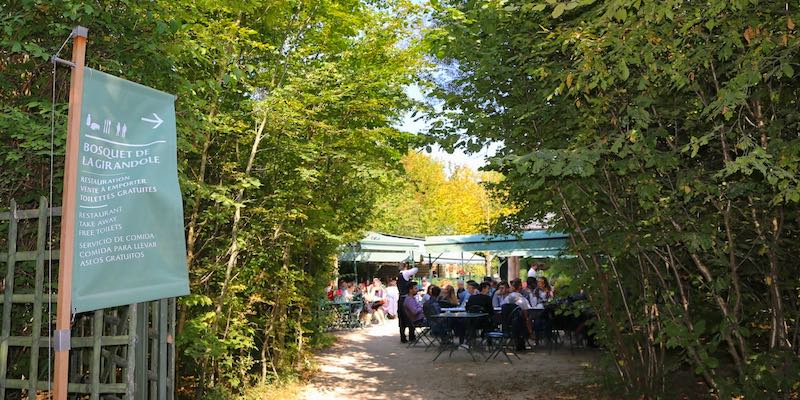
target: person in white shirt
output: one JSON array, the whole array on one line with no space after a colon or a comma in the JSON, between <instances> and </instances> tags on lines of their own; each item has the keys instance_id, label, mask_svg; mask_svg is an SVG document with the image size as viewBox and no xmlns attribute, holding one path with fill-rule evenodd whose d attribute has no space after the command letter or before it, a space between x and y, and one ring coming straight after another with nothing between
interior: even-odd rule
<instances>
[{"instance_id":1,"label":"person in white shirt","mask_svg":"<svg viewBox=\"0 0 800 400\"><path fill-rule=\"evenodd\" d=\"M400 295L397 287L397 283L395 279L391 279L388 286L386 288L386 304L385 311L387 315L390 319L396 318L398 315L398 304Z\"/></svg>"},{"instance_id":2,"label":"person in white shirt","mask_svg":"<svg viewBox=\"0 0 800 400\"><path fill-rule=\"evenodd\" d=\"M522 317L529 336L533 336L533 326L529 317L528 312L530 306L525 296L521 294L522 284L520 279L514 279L509 286L511 291L506 297L503 304L515 304L522 310ZM524 336L518 336L516 339L516 348L519 352L525 349L525 341Z\"/></svg>"},{"instance_id":3,"label":"person in white shirt","mask_svg":"<svg viewBox=\"0 0 800 400\"><path fill-rule=\"evenodd\" d=\"M541 276L541 272L539 270L540 265L536 263L532 263L527 273L527 277L533 277L537 278Z\"/></svg>"},{"instance_id":4,"label":"person in white shirt","mask_svg":"<svg viewBox=\"0 0 800 400\"><path fill-rule=\"evenodd\" d=\"M334 298L334 302L340 303L343 302L347 302L352 299L352 295L348 289L345 281L341 280L339 283L338 289L335 294Z\"/></svg>"},{"instance_id":5,"label":"person in white shirt","mask_svg":"<svg viewBox=\"0 0 800 400\"><path fill-rule=\"evenodd\" d=\"M545 304L547 304L553 297L553 293L552 289L549 284L546 277L539 277L536 282L536 288L532 289L529 296L529 300L532 308L535 309L544 309Z\"/></svg>"},{"instance_id":6,"label":"person in white shirt","mask_svg":"<svg viewBox=\"0 0 800 400\"><path fill-rule=\"evenodd\" d=\"M545 306L553 297L553 292L546 277L539 277L536 283L536 287L530 292L530 300L532 305L532 309L543 310ZM551 330L550 320L547 318L536 318L533 323L535 335L535 341L544 338Z\"/></svg>"},{"instance_id":7,"label":"person in white shirt","mask_svg":"<svg viewBox=\"0 0 800 400\"><path fill-rule=\"evenodd\" d=\"M500 308L502 305L509 292L509 287L508 283L504 282L500 282L500 283L492 298L492 303L494 308Z\"/></svg>"},{"instance_id":8,"label":"person in white shirt","mask_svg":"<svg viewBox=\"0 0 800 400\"><path fill-rule=\"evenodd\" d=\"M522 290L521 283L517 278L511 282L510 288L511 292L506 296L502 304L514 304L520 307L520 309L524 312L531 308L529 301L520 291Z\"/></svg>"},{"instance_id":9,"label":"person in white shirt","mask_svg":"<svg viewBox=\"0 0 800 400\"><path fill-rule=\"evenodd\" d=\"M382 325L384 322L386 299L386 292L379 278L374 278L372 284L367 289L365 296L366 300L369 302L370 308L374 318Z\"/></svg>"}]
</instances>

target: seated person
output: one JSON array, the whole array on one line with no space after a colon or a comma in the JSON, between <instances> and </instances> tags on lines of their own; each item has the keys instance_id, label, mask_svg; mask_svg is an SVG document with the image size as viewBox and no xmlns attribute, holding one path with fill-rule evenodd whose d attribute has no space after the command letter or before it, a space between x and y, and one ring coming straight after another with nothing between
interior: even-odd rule
<instances>
[{"instance_id":1,"label":"seated person","mask_svg":"<svg viewBox=\"0 0 800 400\"><path fill-rule=\"evenodd\" d=\"M544 309L545 304L547 304L553 297L553 291L545 277L539 277L536 281L536 285L534 289L531 290L529 297L531 308L536 309Z\"/></svg>"},{"instance_id":2,"label":"seated person","mask_svg":"<svg viewBox=\"0 0 800 400\"><path fill-rule=\"evenodd\" d=\"M422 297L423 301L423 303L427 302L432 298L436 300L438 300L438 296L432 296L431 293L431 288L436 285L428 285L426 290L425 288L425 293Z\"/></svg>"},{"instance_id":3,"label":"seated person","mask_svg":"<svg viewBox=\"0 0 800 400\"><path fill-rule=\"evenodd\" d=\"M334 298L334 302L338 303L352 301L352 294L348 289L347 284L344 280L340 280L339 283L338 288L335 293Z\"/></svg>"},{"instance_id":4,"label":"seated person","mask_svg":"<svg viewBox=\"0 0 800 400\"><path fill-rule=\"evenodd\" d=\"M528 335L533 336L533 327L528 314L528 310L530 309L530 305L526 297L520 293L522 286L521 279L515 279L511 282L510 287L511 292L505 297L504 304L513 304L521 308L522 314L522 319L524 324L527 329ZM516 349L519 351L525 350L525 341L522 329L518 329L519 334L516 338Z\"/></svg>"},{"instance_id":5,"label":"seated person","mask_svg":"<svg viewBox=\"0 0 800 400\"><path fill-rule=\"evenodd\" d=\"M496 287L495 282L491 277L487 276L485 276L483 282L486 282L489 286L489 294L488 292L489 297L493 297L493 296L496 291Z\"/></svg>"},{"instance_id":6,"label":"seated person","mask_svg":"<svg viewBox=\"0 0 800 400\"><path fill-rule=\"evenodd\" d=\"M489 283L483 282L478 286L478 290L473 294L471 294L466 303L465 307L469 310L475 306L475 308L480 307L482 310L482 312L492 315L494 310L493 311L492 301L488 294L489 290Z\"/></svg>"},{"instance_id":7,"label":"seated person","mask_svg":"<svg viewBox=\"0 0 800 400\"><path fill-rule=\"evenodd\" d=\"M369 311L380 325L384 323L384 308L386 300L386 293L379 278L374 278L372 285L369 286L365 294L365 300L367 300L369 305Z\"/></svg>"},{"instance_id":8,"label":"seated person","mask_svg":"<svg viewBox=\"0 0 800 400\"><path fill-rule=\"evenodd\" d=\"M495 292L494 296L492 298L492 304L493 308L500 308L509 292L509 287L508 283L504 282L500 282L498 288Z\"/></svg>"},{"instance_id":9,"label":"seated person","mask_svg":"<svg viewBox=\"0 0 800 400\"><path fill-rule=\"evenodd\" d=\"M417 282L411 281L408 285L409 294L406 297L404 304L406 314L408 321L417 326L425 323L425 320L422 305L415 299L418 292Z\"/></svg>"},{"instance_id":10,"label":"seated person","mask_svg":"<svg viewBox=\"0 0 800 400\"><path fill-rule=\"evenodd\" d=\"M455 292L458 298L460 303L464 293L466 289L465 288L465 282L462 280L458 280L457 283L457 287L456 292Z\"/></svg>"},{"instance_id":11,"label":"seated person","mask_svg":"<svg viewBox=\"0 0 800 400\"><path fill-rule=\"evenodd\" d=\"M479 287L478 283L472 280L467 282L467 287L462 298L460 302L460 306L465 308L470 296L474 295L479 293L478 289Z\"/></svg>"},{"instance_id":12,"label":"seated person","mask_svg":"<svg viewBox=\"0 0 800 400\"><path fill-rule=\"evenodd\" d=\"M490 285L486 282L482 282L479 286L478 292L470 296L467 302L466 307L468 312L473 312L477 309L484 313L488 314L488 316L484 318L479 318L475 326L484 332L492 328L491 317L494 313L491 298L488 294L489 293Z\"/></svg>"},{"instance_id":13,"label":"seated person","mask_svg":"<svg viewBox=\"0 0 800 400\"><path fill-rule=\"evenodd\" d=\"M447 332L447 328L446 321L442 319L436 319L430 318L441 313L441 307L438 299L441 293L441 288L435 285L431 285L428 290L431 298L423 304L423 313L431 328L432 335L439 337L444 337Z\"/></svg>"},{"instance_id":14,"label":"seated person","mask_svg":"<svg viewBox=\"0 0 800 400\"><path fill-rule=\"evenodd\" d=\"M535 277L528 277L520 292L523 296L528 297L529 297L532 292L536 287L536 283L537 281Z\"/></svg>"},{"instance_id":15,"label":"seated person","mask_svg":"<svg viewBox=\"0 0 800 400\"><path fill-rule=\"evenodd\" d=\"M438 299L441 293L441 289L435 285L431 285L428 290L430 297L423 305L423 313L425 317L429 319L430 316L437 315L441 313L441 307Z\"/></svg>"},{"instance_id":16,"label":"seated person","mask_svg":"<svg viewBox=\"0 0 800 400\"><path fill-rule=\"evenodd\" d=\"M447 285L441 292L439 298L440 306L443 308L448 308L457 307L459 303L456 293L455 289L451 285Z\"/></svg>"},{"instance_id":17,"label":"seated person","mask_svg":"<svg viewBox=\"0 0 800 400\"><path fill-rule=\"evenodd\" d=\"M545 310L545 305L551 301L553 297L553 291L545 277L542 276L537 279L536 287L531 291L529 299L531 304L531 308L537 310ZM544 316L540 318L535 318L534 323L533 321L535 335L537 340L549 335L551 331L551 321L544 313Z\"/></svg>"}]
</instances>

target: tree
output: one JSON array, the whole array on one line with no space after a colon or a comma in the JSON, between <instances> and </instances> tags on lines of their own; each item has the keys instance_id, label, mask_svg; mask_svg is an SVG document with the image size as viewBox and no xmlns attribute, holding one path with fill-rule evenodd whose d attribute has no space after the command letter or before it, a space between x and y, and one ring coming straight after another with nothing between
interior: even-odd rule
<instances>
[{"instance_id":1,"label":"tree","mask_svg":"<svg viewBox=\"0 0 800 400\"><path fill-rule=\"evenodd\" d=\"M501 193L494 193L484 185L501 180L499 174L487 173L478 173L465 166L456 166L450 176L446 175L444 164L422 153L411 151L403 159L403 163L405 175L400 177L397 188L378 201L378 208L372 230L411 236L446 235L487 232L496 219L508 211L503 204L504 199Z\"/></svg>"},{"instance_id":2,"label":"tree","mask_svg":"<svg viewBox=\"0 0 800 400\"><path fill-rule=\"evenodd\" d=\"M714 390L724 395L787 397L799 380L800 317L797 313L800 276L793 266L793 249L800 238L798 214L800 158L798 128L798 84L794 76L800 45L795 24L799 11L790 3L749 1L663 2L570 0L497 2L479 0L435 3L435 27L428 34L430 51L449 72L433 77L434 94L445 103L446 116L438 120L431 132L444 143L469 147L482 141L501 141L506 145L490 166L507 177L501 184L517 202L516 222L550 220L553 229L572 232L572 252L578 256L574 273L582 276L600 321L596 329L611 351L609 357L620 383L630 392L658 395L669 373L685 362Z\"/></svg>"},{"instance_id":3,"label":"tree","mask_svg":"<svg viewBox=\"0 0 800 400\"><path fill-rule=\"evenodd\" d=\"M7 35L0 39L0 96L3 115L0 120L0 194L28 202L47 191L50 93L49 57L76 24L89 27L88 65L177 95L179 177L185 200L188 259L192 294L180 300L178 310L178 393L197 398L241 392L248 385L300 373L308 366L310 350L323 341L323 321L315 311L322 289L333 272L338 246L361 236L374 212L374 203L389 189L414 138L391 127L416 104L402 91L423 65L419 46L410 29L419 19L417 6L393 0L375 2L318 0L205 2L173 0L143 2L0 2L0 24ZM66 70L57 74L57 150L63 154ZM56 175L56 198L61 183Z\"/></svg>"}]
</instances>

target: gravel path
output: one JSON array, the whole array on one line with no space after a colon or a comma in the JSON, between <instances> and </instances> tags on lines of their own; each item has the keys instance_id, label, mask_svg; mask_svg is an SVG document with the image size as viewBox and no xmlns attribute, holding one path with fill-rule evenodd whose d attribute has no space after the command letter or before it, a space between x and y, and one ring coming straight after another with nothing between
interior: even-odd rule
<instances>
[{"instance_id":1,"label":"gravel path","mask_svg":"<svg viewBox=\"0 0 800 400\"><path fill-rule=\"evenodd\" d=\"M319 369L299 398L307 400L348 399L392 400L405 399L448 400L468 398L501 399L530 399L539 398L560 399L594 398L587 391L594 392L596 387L590 384L589 368L595 367L599 354L594 350L578 349L571 355L568 347L557 349L550 354L544 349L520 354L521 361L512 356L513 364L509 364L502 355L488 362L473 362L467 351L456 351L449 359L446 352L433 364L435 353L431 351L426 352L422 346L410 349L400 343L396 320L387 320L386 324L338 334L336 343L315 358Z\"/></svg>"}]
</instances>

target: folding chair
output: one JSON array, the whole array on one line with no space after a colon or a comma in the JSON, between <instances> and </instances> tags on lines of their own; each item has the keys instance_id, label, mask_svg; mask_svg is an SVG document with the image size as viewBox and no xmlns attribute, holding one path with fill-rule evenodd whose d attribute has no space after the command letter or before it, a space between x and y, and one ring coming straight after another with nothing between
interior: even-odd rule
<instances>
[{"instance_id":1,"label":"folding chair","mask_svg":"<svg viewBox=\"0 0 800 400\"><path fill-rule=\"evenodd\" d=\"M584 316L577 317L573 315L554 315L552 322L552 331L556 338L560 340L560 336L559 331L564 332L564 337L570 341L570 351L573 355L576 343L578 340L582 340L581 336L577 331L578 327L584 322ZM582 346L582 343L578 344Z\"/></svg>"},{"instance_id":2,"label":"folding chair","mask_svg":"<svg viewBox=\"0 0 800 400\"><path fill-rule=\"evenodd\" d=\"M350 303L348 319L347 328L351 329L358 328L363 328L360 318L361 313L364 308L364 302L361 300L356 300Z\"/></svg>"},{"instance_id":3,"label":"folding chair","mask_svg":"<svg viewBox=\"0 0 800 400\"><path fill-rule=\"evenodd\" d=\"M438 342L440 346L443 346L452 343L452 338L450 326L447 320L434 316L427 317L429 329L428 334L430 341L425 349L426 352Z\"/></svg>"},{"instance_id":4,"label":"folding chair","mask_svg":"<svg viewBox=\"0 0 800 400\"><path fill-rule=\"evenodd\" d=\"M345 329L349 327L350 321L350 304L346 303L336 303L334 304L336 315L336 321L335 323L336 329Z\"/></svg>"},{"instance_id":5,"label":"folding chair","mask_svg":"<svg viewBox=\"0 0 800 400\"><path fill-rule=\"evenodd\" d=\"M426 320L422 320L422 322L418 321L412 324L412 329L414 329L415 336L414 340L409 340L407 347L412 347L421 342L426 345L426 350L432 343L433 339L429 335L431 329L429 324Z\"/></svg>"},{"instance_id":6,"label":"folding chair","mask_svg":"<svg viewBox=\"0 0 800 400\"><path fill-rule=\"evenodd\" d=\"M486 333L487 339L496 340L496 344L493 343L494 348L485 361L495 358L502 352L511 364L513 362L508 355L509 352L519 359L521 359L516 352L516 343L514 343L517 335L517 329L514 328L522 319L521 309L516 304L504 304L501 309L502 321L500 333L495 331Z\"/></svg>"},{"instance_id":7,"label":"folding chair","mask_svg":"<svg viewBox=\"0 0 800 400\"><path fill-rule=\"evenodd\" d=\"M466 308L466 312L471 313L480 313L485 312L483 308L479 305L476 305L474 304Z\"/></svg>"},{"instance_id":8,"label":"folding chair","mask_svg":"<svg viewBox=\"0 0 800 400\"><path fill-rule=\"evenodd\" d=\"M471 329L467 329L467 332L474 331L472 332L482 331L480 336L482 345L483 340L487 338L486 334L492 326L491 320L493 312L491 309L492 312L484 318L480 318L474 321L470 321L469 323L474 325ZM478 305L472 305L466 308L466 312L471 313L486 313L486 310L482 306ZM466 338L469 339L477 339L475 338Z\"/></svg>"}]
</instances>

